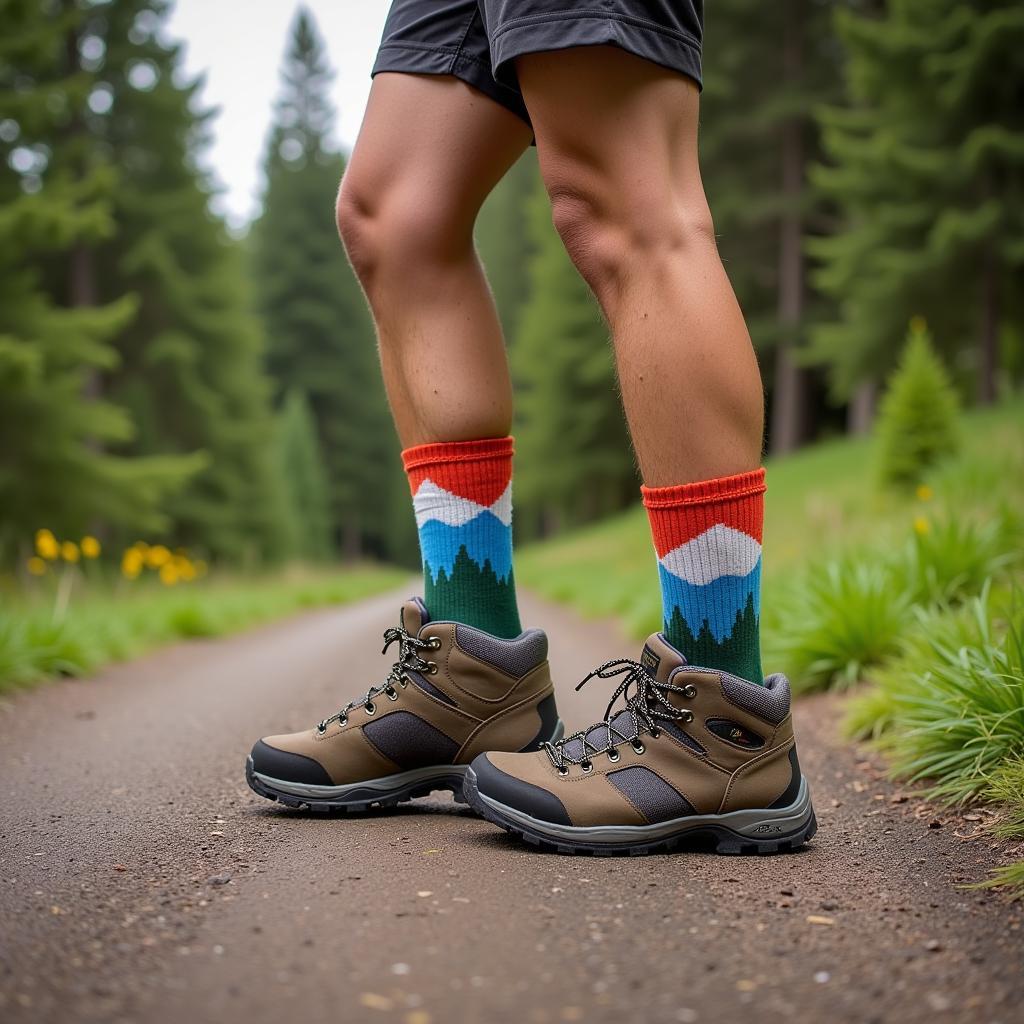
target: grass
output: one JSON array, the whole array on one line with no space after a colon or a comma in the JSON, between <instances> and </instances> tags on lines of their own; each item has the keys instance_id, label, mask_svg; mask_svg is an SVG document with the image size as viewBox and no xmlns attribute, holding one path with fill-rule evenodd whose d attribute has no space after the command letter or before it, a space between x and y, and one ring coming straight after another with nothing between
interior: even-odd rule
<instances>
[{"instance_id":1,"label":"grass","mask_svg":"<svg viewBox=\"0 0 1024 1024\"><path fill-rule=\"evenodd\" d=\"M1013 596L1007 609L996 609L987 590L957 618L942 612L922 613L917 632L907 642L904 654L879 675L867 697L869 713L854 700L851 721L864 730L871 714L881 711L887 726L872 729L877 745L887 753L894 774L913 781L932 780L930 795L947 803L961 803L974 798L996 799L1013 792L1012 778L1020 779L1019 766L1024 755L1024 634ZM1016 798L1024 814L1024 791L1017 791ZM991 787L997 774L1002 780L998 793ZM1017 775L1007 775L1013 765Z\"/></svg>"},{"instance_id":2,"label":"grass","mask_svg":"<svg viewBox=\"0 0 1024 1024\"><path fill-rule=\"evenodd\" d=\"M355 601L399 586L409 575L404 570L374 566L326 570L293 569L275 575L257 576L212 575L203 581L168 589L154 582L90 583L74 594L66 615L55 622L52 591L40 586L30 595L0 594L0 692L32 685L56 676L84 676L111 662L121 661L177 640L221 636L280 618L301 610Z\"/></svg>"}]
</instances>

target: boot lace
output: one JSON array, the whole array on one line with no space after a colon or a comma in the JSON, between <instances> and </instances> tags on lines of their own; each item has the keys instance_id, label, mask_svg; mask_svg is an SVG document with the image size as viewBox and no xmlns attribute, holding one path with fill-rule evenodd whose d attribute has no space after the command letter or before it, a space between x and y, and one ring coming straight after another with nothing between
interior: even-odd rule
<instances>
[{"instance_id":1,"label":"boot lace","mask_svg":"<svg viewBox=\"0 0 1024 1024\"><path fill-rule=\"evenodd\" d=\"M393 665L385 681L372 687L361 697L348 703L336 713L318 723L317 730L322 734L334 720L343 726L347 723L349 713L360 706L372 715L375 711L374 699L382 694L393 700L397 699L397 687L406 687L408 672L435 673L437 667L434 663L421 658L418 652L422 650L436 650L441 646L437 637L420 638L408 632L403 627L389 627L383 634L384 643L382 655L395 643L399 644L398 659Z\"/></svg>"},{"instance_id":2,"label":"boot lace","mask_svg":"<svg viewBox=\"0 0 1024 1024\"><path fill-rule=\"evenodd\" d=\"M608 753L612 760L618 760L617 745L630 742L638 753L644 752L640 736L645 732L656 738L659 733L658 721L692 721L694 716L689 709L675 707L667 698L668 693L677 693L691 699L697 693L691 685L681 686L659 681L642 663L628 659L618 659L605 662L590 673L574 688L578 691L593 678L609 679L624 676L615 689L608 703L603 721L553 743L547 742L544 747L553 765L563 775L568 773L570 764L578 764L586 771L592 770L592 756ZM614 724L624 711L628 712L632 731L622 732L625 723ZM565 747L576 740L582 741L579 757L568 753ZM592 741L589 735L596 730L601 730L594 739L605 740L603 747ZM614 706L620 697L624 697L624 707L617 711Z\"/></svg>"}]
</instances>

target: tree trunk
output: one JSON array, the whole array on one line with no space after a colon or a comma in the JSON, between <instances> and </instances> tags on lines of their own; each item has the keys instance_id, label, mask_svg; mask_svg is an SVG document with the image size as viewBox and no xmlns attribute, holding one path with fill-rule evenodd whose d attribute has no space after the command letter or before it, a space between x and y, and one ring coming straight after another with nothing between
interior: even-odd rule
<instances>
[{"instance_id":1,"label":"tree trunk","mask_svg":"<svg viewBox=\"0 0 1024 1024\"><path fill-rule=\"evenodd\" d=\"M68 288L67 297L69 306L73 308L91 307L96 305L97 297L93 253L86 243L78 241L70 251L68 261ZM79 69L78 34L71 30L65 37L65 58L69 74L73 74ZM102 388L100 373L96 367L89 367L83 381L83 394L88 398L97 399L101 396ZM85 131L82 119L76 111L69 120L66 135L67 140L73 144ZM92 450L100 450L99 442L91 439L87 443ZM66 3L65 8L74 6Z\"/></svg>"},{"instance_id":2,"label":"tree trunk","mask_svg":"<svg viewBox=\"0 0 1024 1024\"><path fill-rule=\"evenodd\" d=\"M770 448L773 454L789 452L798 447L805 438L807 407L807 374L794 357L794 344L798 336L803 313L805 280L802 241L803 228L801 203L804 180L804 122L802 116L793 116L782 127L782 180L783 210L779 227L779 258L777 308L780 336L775 355L771 418L769 432ZM794 88L801 78L803 62L801 28L803 13L803 0L786 0L783 63L783 79L790 88Z\"/></svg>"},{"instance_id":3,"label":"tree trunk","mask_svg":"<svg viewBox=\"0 0 1024 1024\"><path fill-rule=\"evenodd\" d=\"M349 521L344 524L342 530L342 557L345 562L356 562L363 556L362 533L359 524Z\"/></svg>"},{"instance_id":4,"label":"tree trunk","mask_svg":"<svg viewBox=\"0 0 1024 1024\"><path fill-rule=\"evenodd\" d=\"M1000 320L999 267L994 243L990 242L986 247L983 267L982 290L982 312L978 346L978 357L976 395L979 405L990 405L996 398L996 377Z\"/></svg>"},{"instance_id":5,"label":"tree trunk","mask_svg":"<svg viewBox=\"0 0 1024 1024\"><path fill-rule=\"evenodd\" d=\"M865 435L870 431L874 418L877 396L877 385L875 381L869 380L860 384L849 402L847 409L847 432L852 435Z\"/></svg>"}]
</instances>

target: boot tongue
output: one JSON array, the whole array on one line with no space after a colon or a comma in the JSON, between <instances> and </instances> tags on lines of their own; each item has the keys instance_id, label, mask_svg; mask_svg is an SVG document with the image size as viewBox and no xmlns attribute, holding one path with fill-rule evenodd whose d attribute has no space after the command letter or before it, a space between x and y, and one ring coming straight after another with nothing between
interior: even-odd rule
<instances>
[{"instance_id":1,"label":"boot tongue","mask_svg":"<svg viewBox=\"0 0 1024 1024\"><path fill-rule=\"evenodd\" d=\"M402 606L400 618L402 628L414 636L418 636L420 629L430 621L430 615L423 602L419 597L413 597L406 601Z\"/></svg>"},{"instance_id":2,"label":"boot tongue","mask_svg":"<svg viewBox=\"0 0 1024 1024\"><path fill-rule=\"evenodd\" d=\"M676 668L686 664L686 658L667 641L661 632L651 635L646 642L639 660L659 682L667 683L671 674Z\"/></svg>"},{"instance_id":3,"label":"boot tongue","mask_svg":"<svg viewBox=\"0 0 1024 1024\"><path fill-rule=\"evenodd\" d=\"M662 633L655 633L647 640L639 660L659 682L668 682L669 677L676 668L687 663L685 657L667 642ZM622 738L629 739L636 735L631 715L628 710L622 710L613 716L611 723ZM587 739L591 746L602 746L606 743L608 735L607 726L598 725L587 731ZM582 739L574 739L566 743L564 749L571 758L579 758L583 756L584 748ZM671 703L676 704L675 697L680 696L669 692L666 696Z\"/></svg>"}]
</instances>

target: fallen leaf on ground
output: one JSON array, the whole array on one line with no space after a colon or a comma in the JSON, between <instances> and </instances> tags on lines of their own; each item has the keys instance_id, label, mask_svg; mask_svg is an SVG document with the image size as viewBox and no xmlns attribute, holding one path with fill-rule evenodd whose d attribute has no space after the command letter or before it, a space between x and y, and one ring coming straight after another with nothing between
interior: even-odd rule
<instances>
[{"instance_id":1,"label":"fallen leaf on ground","mask_svg":"<svg viewBox=\"0 0 1024 1024\"><path fill-rule=\"evenodd\" d=\"M359 998L361 1005L373 1009L383 1011L390 1011L393 1007L393 1000L387 997L375 993L367 992L361 994Z\"/></svg>"},{"instance_id":2,"label":"fallen leaf on ground","mask_svg":"<svg viewBox=\"0 0 1024 1024\"><path fill-rule=\"evenodd\" d=\"M808 915L806 918L807 923L817 925L821 925L830 926L835 924L834 919L830 917L822 915Z\"/></svg>"}]
</instances>

